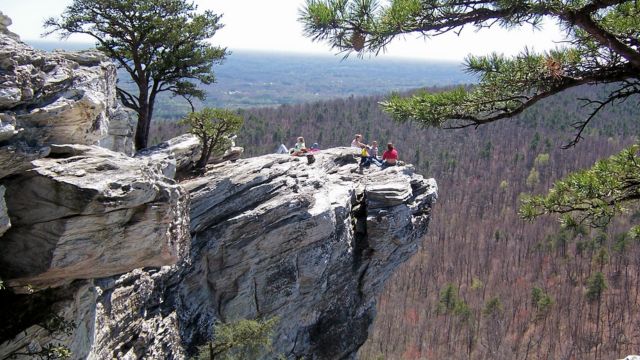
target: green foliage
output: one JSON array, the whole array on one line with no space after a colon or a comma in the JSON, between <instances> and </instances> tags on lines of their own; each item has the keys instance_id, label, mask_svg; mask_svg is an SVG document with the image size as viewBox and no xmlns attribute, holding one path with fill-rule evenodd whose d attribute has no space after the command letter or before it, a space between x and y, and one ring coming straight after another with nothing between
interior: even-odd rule
<instances>
[{"instance_id":1,"label":"green foliage","mask_svg":"<svg viewBox=\"0 0 640 360\"><path fill-rule=\"evenodd\" d=\"M513 57L495 54L484 56L469 55L464 64L467 71L479 78L479 83L470 89L458 88L436 93L420 92L408 97L393 95L381 105L397 121L413 121L426 126L454 128L473 127L518 115L542 99L581 85L607 83L614 89L602 99L582 99L591 111L587 118L571 125L577 132L573 140L567 146L575 145L581 138L586 127L604 107L640 96L640 2L633 0L603 1L482 1L462 2L454 0L391 0L383 4L373 0L307 0L306 6L301 12L300 21L304 24L306 35L316 40L327 41L335 48L348 53L354 50L361 54L366 52L379 53L395 38L410 33L417 33L426 37L437 36L450 32L459 33L467 26L480 30L493 27L509 28L524 25L539 26L543 18L555 20L564 30L566 40L561 47L538 54L526 48ZM603 226L622 209L621 203L639 198L635 150L620 153L618 168L605 168L616 161L596 164L592 170L557 183L547 197L526 198L521 211L523 216L530 219L543 213L552 212L563 214L570 212L579 213L577 222L586 221L595 226ZM531 187L539 181L537 171L533 168L526 182ZM538 148L540 139L535 137L530 148Z\"/></svg>"},{"instance_id":2,"label":"green foliage","mask_svg":"<svg viewBox=\"0 0 640 360\"><path fill-rule=\"evenodd\" d=\"M508 181L506 180L502 180L500 184L499 185L500 190L501 190L505 191L504 190L508 189L509 185Z\"/></svg>"},{"instance_id":3,"label":"green foliage","mask_svg":"<svg viewBox=\"0 0 640 360\"><path fill-rule=\"evenodd\" d=\"M63 345L59 344L48 344L43 346L41 350L36 352L28 353L28 357L44 360L55 360L70 359L72 355L71 350L67 347Z\"/></svg>"},{"instance_id":4,"label":"green foliage","mask_svg":"<svg viewBox=\"0 0 640 360\"><path fill-rule=\"evenodd\" d=\"M75 0L65 10L60 18L49 18L44 22L49 34L59 32L64 39L72 34L87 34L97 41L97 49L103 51L122 69L126 71L137 88L137 93L131 93L118 86L118 94L124 105L138 112L138 125L136 133L136 147L140 149L146 147L155 101L158 94L165 92L184 97L188 100L192 98L204 99L204 92L196 87L196 82L211 84L214 80L213 65L222 61L226 54L226 49L210 45L206 40L212 37L222 26L219 22L220 16L208 11L201 14L196 13L197 6L184 0Z\"/></svg>"},{"instance_id":5,"label":"green foliage","mask_svg":"<svg viewBox=\"0 0 640 360\"><path fill-rule=\"evenodd\" d=\"M539 167L543 167L547 165L548 165L550 156L548 153L541 153L537 155L534 161L535 166Z\"/></svg>"},{"instance_id":6,"label":"green foliage","mask_svg":"<svg viewBox=\"0 0 640 360\"><path fill-rule=\"evenodd\" d=\"M493 146L493 145L490 140L487 142L486 142L484 147L483 148L480 153L480 157L483 159L488 160L491 158L491 154Z\"/></svg>"},{"instance_id":7,"label":"green foliage","mask_svg":"<svg viewBox=\"0 0 640 360\"><path fill-rule=\"evenodd\" d=\"M609 262L609 255L607 249L603 247L602 246L594 256L593 259L593 263L601 268Z\"/></svg>"},{"instance_id":8,"label":"green foliage","mask_svg":"<svg viewBox=\"0 0 640 360\"><path fill-rule=\"evenodd\" d=\"M190 127L190 132L197 136L201 141L203 145L202 154L196 165L196 169L204 169L211 155L222 155L229 146L230 142L229 136L238 132L242 126L244 121L242 117L229 110L223 109L204 108L203 110L190 113L178 123L181 125L186 125Z\"/></svg>"},{"instance_id":9,"label":"green foliage","mask_svg":"<svg viewBox=\"0 0 640 360\"><path fill-rule=\"evenodd\" d=\"M220 323L214 326L214 339L209 343L199 348L197 360L243 360L256 359L272 351L272 338L275 327L280 319L274 316L273 318L264 320L248 320L244 319L228 323Z\"/></svg>"},{"instance_id":10,"label":"green foliage","mask_svg":"<svg viewBox=\"0 0 640 360\"><path fill-rule=\"evenodd\" d=\"M487 301L483 310L483 315L490 317L493 317L501 315L504 311L503 305L501 301L498 297L493 297Z\"/></svg>"},{"instance_id":11,"label":"green foliage","mask_svg":"<svg viewBox=\"0 0 640 360\"><path fill-rule=\"evenodd\" d=\"M532 304L536 312L535 318L539 319L547 316L553 305L554 301L552 297L548 294L538 287L533 287L531 294L532 300Z\"/></svg>"},{"instance_id":12,"label":"green foliage","mask_svg":"<svg viewBox=\"0 0 640 360\"><path fill-rule=\"evenodd\" d=\"M587 281L587 289L585 295L590 302L594 302L598 301L599 302L604 292L606 291L607 287L606 281L602 272L595 272Z\"/></svg>"},{"instance_id":13,"label":"green foliage","mask_svg":"<svg viewBox=\"0 0 640 360\"><path fill-rule=\"evenodd\" d=\"M526 180L526 185L530 188L532 188L539 184L540 180L540 175L538 170L534 167L533 167L530 172Z\"/></svg>"},{"instance_id":14,"label":"green foliage","mask_svg":"<svg viewBox=\"0 0 640 360\"><path fill-rule=\"evenodd\" d=\"M463 320L468 320L471 316L471 311L468 305L458 294L457 288L453 284L449 283L440 291L440 296L438 305L437 312L441 314L454 315L459 317Z\"/></svg>"},{"instance_id":15,"label":"green foliage","mask_svg":"<svg viewBox=\"0 0 640 360\"><path fill-rule=\"evenodd\" d=\"M557 181L546 196L523 196L520 212L521 216L529 220L546 213L554 213L563 214L562 223L567 226L585 224L595 227L605 227L614 215L621 213L625 210L624 204L628 202L635 202L640 192L640 160L637 155L639 145L634 145L611 157L597 162L592 168L574 173L561 180Z\"/></svg>"},{"instance_id":16,"label":"green foliage","mask_svg":"<svg viewBox=\"0 0 640 360\"><path fill-rule=\"evenodd\" d=\"M529 147L531 150L535 150L538 148L540 140L540 135L537 131L534 136L530 142Z\"/></svg>"},{"instance_id":17,"label":"green foliage","mask_svg":"<svg viewBox=\"0 0 640 360\"><path fill-rule=\"evenodd\" d=\"M471 288L473 290L477 290L481 289L484 285L484 283L479 279L475 277L474 277L472 281Z\"/></svg>"},{"instance_id":18,"label":"green foliage","mask_svg":"<svg viewBox=\"0 0 640 360\"><path fill-rule=\"evenodd\" d=\"M637 26L638 3L633 0L591 3L583 1L490 1L462 2L451 0L392 0L384 4L371 0L308 0L299 20L304 24L306 35L318 41L328 41L333 48L349 53L354 50L361 54L368 52L379 53L395 38L410 33L416 33L426 36L437 36L449 32L457 33L469 25L479 30L496 26L507 28L528 24L538 26L544 17L553 18L565 28L566 46L543 53L535 53L525 48L518 56L506 57L495 53L487 56L468 56L465 65L467 71L480 77L480 84L469 91L458 89L436 94L421 93L405 99L395 95L382 105L397 120L411 120L433 126L441 126L451 120L451 127L473 126L513 116L545 97L585 83L616 82L626 78L638 80L640 56L637 48L626 44L637 44L639 30ZM605 104L639 93L637 82L628 87L623 85L606 100Z\"/></svg>"}]
</instances>

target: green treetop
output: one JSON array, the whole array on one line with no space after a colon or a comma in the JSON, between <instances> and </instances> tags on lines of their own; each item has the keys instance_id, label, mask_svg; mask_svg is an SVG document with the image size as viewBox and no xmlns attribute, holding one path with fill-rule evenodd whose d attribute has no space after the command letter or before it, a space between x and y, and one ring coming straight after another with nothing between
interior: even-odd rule
<instances>
[{"instance_id":1,"label":"green treetop","mask_svg":"<svg viewBox=\"0 0 640 360\"><path fill-rule=\"evenodd\" d=\"M136 148L141 149L147 147L150 125L157 96L162 92L166 92L187 98L204 98L204 92L196 87L196 82L207 84L214 83L213 65L222 61L227 53L225 48L215 47L205 41L210 38L222 27L219 16L210 11L198 14L196 6L184 0L75 0L65 10L60 18L49 18L45 22L49 34L57 32L64 38L74 34L87 34L96 40L98 49L106 53L119 67L127 72L137 87L137 92L129 92L121 87L116 88L123 105L137 111L138 119L135 141Z\"/></svg>"},{"instance_id":2,"label":"green treetop","mask_svg":"<svg viewBox=\"0 0 640 360\"><path fill-rule=\"evenodd\" d=\"M243 125L244 119L240 116L230 110L224 109L205 108L200 111L195 111L190 113L178 123L190 126L190 132L198 137L202 143L202 153L199 159L195 165L195 170L204 170L212 154L221 155L228 149L231 143L230 137L238 132Z\"/></svg>"},{"instance_id":3,"label":"green treetop","mask_svg":"<svg viewBox=\"0 0 640 360\"><path fill-rule=\"evenodd\" d=\"M465 61L466 70L478 76L480 83L469 89L460 88L438 93L421 92L409 97L393 96L381 104L396 120L417 122L421 125L454 128L477 126L517 115L540 100L570 88L586 84L610 84L611 90L605 98L585 100L591 107L591 113L582 121L572 124L577 133L568 147L579 141L583 130L599 111L608 105L640 95L640 1L586 0L514 0L484 1L450 0L391 0L383 3L376 0L308 0L300 16L306 35L316 40L329 42L333 48L348 54L352 52L378 54L395 38L411 32L430 37L452 32L459 34L466 26L478 30L494 27L511 28L524 25L539 27L543 19L556 21L565 33L566 40L560 48L538 54L526 48L518 55L511 57L495 54L484 56L469 55ZM579 220L599 220L591 225L607 225L600 221L619 209L616 205L637 200L640 187L634 184L638 174L636 159L637 148L632 148L591 172L577 174L585 181L572 179L548 197L528 200L524 213L529 217L548 212L580 212L586 209L591 212ZM611 175L603 165L611 164L621 182L607 182L606 178ZM616 165L617 161L627 161L628 166Z\"/></svg>"}]
</instances>

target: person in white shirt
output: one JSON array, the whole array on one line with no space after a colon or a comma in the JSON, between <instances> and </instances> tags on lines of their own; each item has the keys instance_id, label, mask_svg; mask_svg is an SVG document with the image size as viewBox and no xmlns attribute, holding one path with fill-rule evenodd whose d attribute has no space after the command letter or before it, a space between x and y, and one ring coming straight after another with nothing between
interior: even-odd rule
<instances>
[{"instance_id":1,"label":"person in white shirt","mask_svg":"<svg viewBox=\"0 0 640 360\"><path fill-rule=\"evenodd\" d=\"M351 143L351 147L361 149L365 144L361 142L362 138L362 135L357 133Z\"/></svg>"}]
</instances>

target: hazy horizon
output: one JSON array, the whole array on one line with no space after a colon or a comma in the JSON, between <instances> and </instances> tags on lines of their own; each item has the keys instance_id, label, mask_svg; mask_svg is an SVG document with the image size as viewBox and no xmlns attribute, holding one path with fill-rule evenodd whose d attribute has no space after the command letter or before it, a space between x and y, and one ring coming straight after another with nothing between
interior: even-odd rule
<instances>
[{"instance_id":1,"label":"hazy horizon","mask_svg":"<svg viewBox=\"0 0 640 360\"><path fill-rule=\"evenodd\" d=\"M28 40L20 39L25 43L39 50L49 51L58 50L75 51L95 48L95 43L78 41L54 40L43 39L37 40ZM228 48L232 57L234 53L249 54L265 54L274 55L281 54L289 56L294 56L318 58L335 59L342 61L345 55L340 53L331 54L290 50L274 49L270 50L266 49L236 48ZM369 61L380 62L393 62L398 61L410 63L447 64L462 64L461 61L450 59L426 59L411 57L397 56L390 54L384 57L378 57L371 55L359 57L356 53L348 55L347 60Z\"/></svg>"}]
</instances>

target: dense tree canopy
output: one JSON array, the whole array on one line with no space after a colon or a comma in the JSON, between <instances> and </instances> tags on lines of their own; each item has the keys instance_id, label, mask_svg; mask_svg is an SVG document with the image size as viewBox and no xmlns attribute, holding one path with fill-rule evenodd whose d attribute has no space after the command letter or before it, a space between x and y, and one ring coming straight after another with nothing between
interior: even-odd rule
<instances>
[{"instance_id":1,"label":"dense tree canopy","mask_svg":"<svg viewBox=\"0 0 640 360\"><path fill-rule=\"evenodd\" d=\"M570 88L585 84L610 84L611 90L606 97L599 99L579 99L591 108L590 116L571 125L578 131L569 146L579 141L586 126L605 106L626 100L637 101L640 90L640 3L636 1L590 0L534 0L478 1L456 0L394 0L382 3L376 0L308 0L299 20L304 23L306 34L316 40L329 42L334 48L344 52L378 53L397 36L410 33L418 33L428 37L450 32L459 33L466 27L472 27L479 30L496 26L510 28L523 25L540 26L543 20L556 20L566 34L566 42L554 50L538 53L525 49L518 56L508 57L497 54L486 56L468 56L465 62L466 69L479 77L479 83L471 89L460 88L438 93L421 92L411 97L393 96L381 104L396 120L417 122L424 125L451 128L476 126L511 117L520 113L542 99ZM613 173L597 171L581 173L576 176L600 177L598 191L591 191L587 188L593 181L569 181L564 184L562 198L552 194L546 199L539 198L527 204L526 215L550 212L582 212L584 206L579 203L566 204L572 200L607 203L609 207L598 206L599 210L611 209L611 202L618 205L638 198L640 187L633 180L613 197L606 187L620 185L606 182ZM619 166L614 176L637 179L638 173L636 166ZM599 220L594 225L605 225L606 216L578 216L582 221ZM636 160L634 155L621 154L619 158Z\"/></svg>"},{"instance_id":2,"label":"dense tree canopy","mask_svg":"<svg viewBox=\"0 0 640 360\"><path fill-rule=\"evenodd\" d=\"M131 93L120 86L117 90L122 103L138 113L138 122L135 141L137 149L146 147L155 102L159 93L167 92L187 98L204 98L204 92L196 87L197 81L210 85L214 80L213 65L222 61L226 54L226 48L214 47L205 41L213 36L222 26L219 22L220 16L210 11L196 13L197 7L185 0L75 0L66 9L60 18L49 18L44 22L49 34L59 32L63 38L75 34L87 34L96 40L98 49L104 52L129 74L137 87L137 93Z\"/></svg>"}]
</instances>

